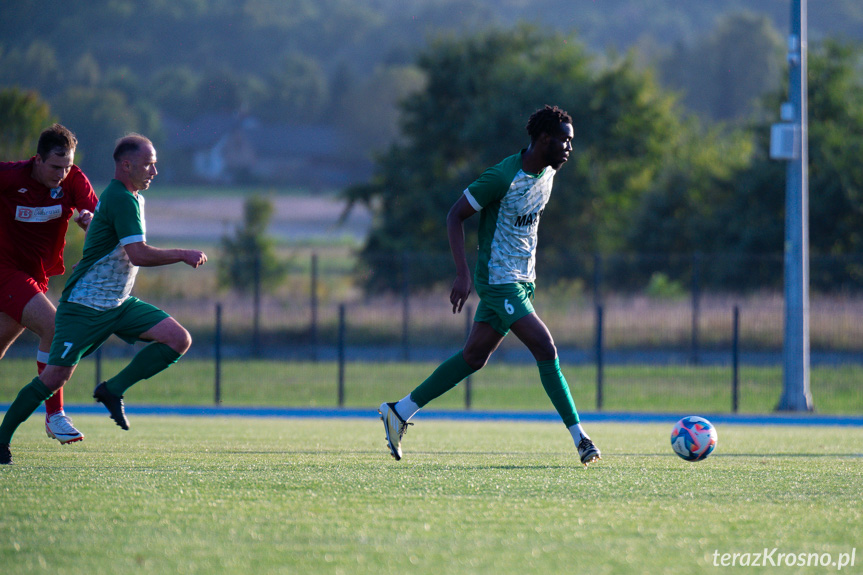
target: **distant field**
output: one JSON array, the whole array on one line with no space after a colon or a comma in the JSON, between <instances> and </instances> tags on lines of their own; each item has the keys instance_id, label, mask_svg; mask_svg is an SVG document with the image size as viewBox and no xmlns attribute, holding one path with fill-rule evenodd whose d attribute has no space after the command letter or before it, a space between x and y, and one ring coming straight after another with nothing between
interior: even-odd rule
<instances>
[{"instance_id":1,"label":"distant field","mask_svg":"<svg viewBox=\"0 0 863 575\"><path fill-rule=\"evenodd\" d=\"M145 193L147 198L170 199L176 199L186 197L202 198L221 197L247 197L252 195L310 197L308 196L327 197L336 197L340 191L333 189L323 189L311 190L306 188L285 186L247 186L207 185L203 184L197 185L176 185L163 183L157 176L150 188ZM92 184L98 195L107 186L107 182L96 182Z\"/></svg>"},{"instance_id":2,"label":"distant field","mask_svg":"<svg viewBox=\"0 0 863 575\"><path fill-rule=\"evenodd\" d=\"M62 447L46 438L38 417L25 422L12 444L16 465L0 467L0 564L4 573L86 575L126 573L248 574L350 574L408 573L522 575L530 573L622 574L722 572L723 555L749 565L766 550L774 566L739 571L796 573L859 572L863 551L863 502L859 485L863 467L862 428L720 426L718 449L705 462L685 463L671 452L668 425L596 424L588 429L603 452L603 461L585 469L578 463L570 437L560 425L535 423L471 423L417 420L404 439L405 459L395 463L387 453L379 419L340 420L135 417L128 432L120 431L107 417L83 416L75 420L88 434L82 443Z\"/></svg>"},{"instance_id":3,"label":"distant field","mask_svg":"<svg viewBox=\"0 0 863 575\"><path fill-rule=\"evenodd\" d=\"M212 241L232 232L234 227L242 221L244 200L253 195L262 195L272 201L274 212L267 234L283 243L306 242L313 240L327 243L344 244L347 240L359 244L365 237L371 222L371 214L361 206L357 206L346 221L338 222L345 205L336 192L312 192L300 190L278 190L263 188L210 188L202 187L164 188L154 185L152 190L145 191L148 234L156 245L160 239L167 241L187 240Z\"/></svg>"}]
</instances>

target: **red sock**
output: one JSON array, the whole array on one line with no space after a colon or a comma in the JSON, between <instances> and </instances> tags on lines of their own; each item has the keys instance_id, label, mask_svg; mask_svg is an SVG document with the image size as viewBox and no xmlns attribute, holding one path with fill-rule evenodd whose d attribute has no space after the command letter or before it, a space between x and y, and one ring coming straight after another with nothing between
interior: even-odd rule
<instances>
[{"instance_id":1,"label":"red sock","mask_svg":"<svg viewBox=\"0 0 863 575\"><path fill-rule=\"evenodd\" d=\"M49 399L45 400L46 417L63 410L63 390L61 386ZM40 376L46 365L47 364L37 361L38 373Z\"/></svg>"}]
</instances>

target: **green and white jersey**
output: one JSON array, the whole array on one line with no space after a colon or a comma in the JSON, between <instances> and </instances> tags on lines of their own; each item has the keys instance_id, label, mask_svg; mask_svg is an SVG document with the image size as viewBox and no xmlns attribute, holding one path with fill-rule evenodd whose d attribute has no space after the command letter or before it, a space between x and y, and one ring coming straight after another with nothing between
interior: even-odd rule
<instances>
[{"instance_id":1,"label":"green and white jersey","mask_svg":"<svg viewBox=\"0 0 863 575\"><path fill-rule=\"evenodd\" d=\"M86 235L82 258L75 268L59 300L83 305L98 310L106 310L115 308L122 304L130 295L138 269L129 259L123 246L133 243L145 241L144 196L130 193L122 183L114 179L101 194Z\"/></svg>"},{"instance_id":2,"label":"green and white jersey","mask_svg":"<svg viewBox=\"0 0 863 575\"><path fill-rule=\"evenodd\" d=\"M538 224L544 208L550 198L555 170L548 166L541 174L529 174L522 169L523 151L505 159L487 170L463 192L474 209L480 212L478 236L478 259L475 274L475 282L490 285L534 281Z\"/></svg>"}]
</instances>

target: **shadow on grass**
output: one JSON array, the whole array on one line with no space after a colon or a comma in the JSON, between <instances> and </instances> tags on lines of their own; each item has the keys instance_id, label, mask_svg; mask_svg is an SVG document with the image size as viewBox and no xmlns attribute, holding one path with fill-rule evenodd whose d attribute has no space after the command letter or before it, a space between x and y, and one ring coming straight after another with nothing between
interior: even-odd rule
<instances>
[{"instance_id":1,"label":"shadow on grass","mask_svg":"<svg viewBox=\"0 0 863 575\"><path fill-rule=\"evenodd\" d=\"M759 453L720 453L713 454L709 457L741 457L764 458L829 458L833 457L840 458L863 458L863 453Z\"/></svg>"},{"instance_id":2,"label":"shadow on grass","mask_svg":"<svg viewBox=\"0 0 863 575\"><path fill-rule=\"evenodd\" d=\"M714 453L709 456L710 459L719 458L748 457L746 458L828 458L832 457L841 458L863 458L863 453L787 453L777 452L775 453ZM673 453L612 453L610 454L603 454L613 457L645 457L676 458L679 457ZM694 461L696 463L704 460Z\"/></svg>"}]
</instances>

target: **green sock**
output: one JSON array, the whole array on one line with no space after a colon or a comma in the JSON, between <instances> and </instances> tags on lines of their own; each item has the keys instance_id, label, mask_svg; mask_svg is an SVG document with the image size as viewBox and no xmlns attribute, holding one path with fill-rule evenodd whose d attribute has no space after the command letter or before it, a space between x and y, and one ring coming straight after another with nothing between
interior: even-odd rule
<instances>
[{"instance_id":1,"label":"green sock","mask_svg":"<svg viewBox=\"0 0 863 575\"><path fill-rule=\"evenodd\" d=\"M553 405L563 420L566 427L570 427L576 424L580 421L575 405L570 393L569 387L560 369L559 362L559 358L553 360L541 361L537 362L538 367L542 384Z\"/></svg>"},{"instance_id":2,"label":"green sock","mask_svg":"<svg viewBox=\"0 0 863 575\"><path fill-rule=\"evenodd\" d=\"M470 367L464 359L462 351L461 350L441 364L427 379L411 392L410 397L421 408L431 401L453 388L460 382L477 370Z\"/></svg>"},{"instance_id":3,"label":"green sock","mask_svg":"<svg viewBox=\"0 0 863 575\"><path fill-rule=\"evenodd\" d=\"M140 381L154 376L176 362L182 355L163 343L156 342L148 345L139 351L128 365L114 377L106 381L107 390L116 395L122 396L128 388Z\"/></svg>"},{"instance_id":4,"label":"green sock","mask_svg":"<svg viewBox=\"0 0 863 575\"><path fill-rule=\"evenodd\" d=\"M29 383L21 389L6 413L0 426L0 443L11 443L11 438L19 426L47 399L53 394L37 376Z\"/></svg>"}]
</instances>

